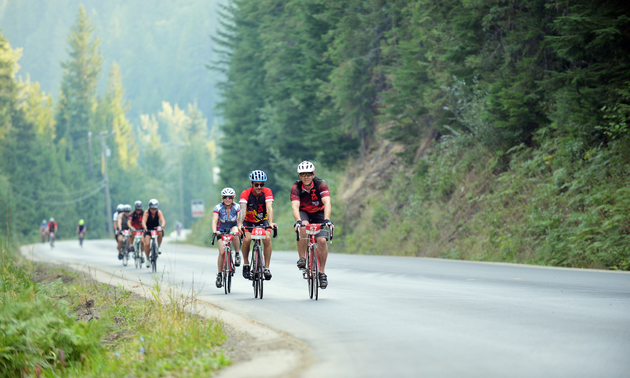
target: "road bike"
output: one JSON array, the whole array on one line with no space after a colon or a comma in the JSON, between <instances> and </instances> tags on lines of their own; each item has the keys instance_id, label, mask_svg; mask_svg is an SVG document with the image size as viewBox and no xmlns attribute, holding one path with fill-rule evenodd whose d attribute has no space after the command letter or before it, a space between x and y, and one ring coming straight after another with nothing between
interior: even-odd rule
<instances>
[{"instance_id":1,"label":"road bike","mask_svg":"<svg viewBox=\"0 0 630 378\"><path fill-rule=\"evenodd\" d=\"M135 263L135 267L137 268L141 268L144 261L143 262L142 252L143 254L142 244L143 230L141 229L136 229L134 232L135 237L134 240L134 251L133 256Z\"/></svg>"},{"instance_id":2,"label":"road bike","mask_svg":"<svg viewBox=\"0 0 630 378\"><path fill-rule=\"evenodd\" d=\"M55 232L51 231L50 233L49 231L49 238L51 249L55 248L54 247Z\"/></svg>"},{"instance_id":3,"label":"road bike","mask_svg":"<svg viewBox=\"0 0 630 378\"><path fill-rule=\"evenodd\" d=\"M318 224L310 223L301 227L305 227L305 233L307 234L308 244L306 252L306 265L304 270L303 268L303 278L307 280L309 296L312 299L318 300L318 291L320 283L319 276L320 267L319 256L316 239L316 236L321 230L323 226L328 229L331 241L333 238L333 230L328 224ZM300 226L298 224L297 231L297 240L299 243L300 235Z\"/></svg>"},{"instance_id":4,"label":"road bike","mask_svg":"<svg viewBox=\"0 0 630 378\"><path fill-rule=\"evenodd\" d=\"M265 228L252 226L250 227L243 227L244 230L249 230L251 233L251 239L254 240L254 245L252 249L252 260L250 272L250 277L254 291L255 298L263 298L264 267L265 265L263 247L261 240L266 239L267 236ZM277 226L273 230L273 237L277 237Z\"/></svg>"},{"instance_id":5,"label":"road bike","mask_svg":"<svg viewBox=\"0 0 630 378\"><path fill-rule=\"evenodd\" d=\"M229 231L220 231L220 237L223 242L224 246L225 255L222 271L222 278L225 294L231 293L231 287L232 277L235 272L234 260L231 251L231 244L233 239L235 235ZM212 245L214 245L215 239L218 234L213 234Z\"/></svg>"},{"instance_id":6,"label":"road bike","mask_svg":"<svg viewBox=\"0 0 630 378\"><path fill-rule=\"evenodd\" d=\"M122 260L123 266L127 266L129 257L129 238L132 232L128 229L123 229L121 232L123 236L122 249L121 253L122 255Z\"/></svg>"},{"instance_id":7,"label":"road bike","mask_svg":"<svg viewBox=\"0 0 630 378\"><path fill-rule=\"evenodd\" d=\"M159 246L158 241L158 237L159 231L155 230L151 230L150 233L151 233L150 250L150 255L149 257L151 265L152 271L154 274L156 271L156 267L158 255L158 250Z\"/></svg>"},{"instance_id":8,"label":"road bike","mask_svg":"<svg viewBox=\"0 0 630 378\"><path fill-rule=\"evenodd\" d=\"M82 248L83 238L84 240L84 234L83 232L79 232L79 243Z\"/></svg>"}]
</instances>

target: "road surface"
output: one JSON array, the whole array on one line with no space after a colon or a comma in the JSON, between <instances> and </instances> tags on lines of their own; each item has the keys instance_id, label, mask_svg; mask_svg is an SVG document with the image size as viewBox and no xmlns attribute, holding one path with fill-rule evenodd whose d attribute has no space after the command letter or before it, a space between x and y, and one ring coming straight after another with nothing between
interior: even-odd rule
<instances>
[{"instance_id":1,"label":"road surface","mask_svg":"<svg viewBox=\"0 0 630 378\"><path fill-rule=\"evenodd\" d=\"M307 378L342 377L630 377L630 273L552 268L415 258L331 254L327 267L329 288L321 291L319 301L308 299L307 284L296 267L297 253L274 251L271 262L272 280L264 283L264 299L254 299L251 283L242 278L239 267L229 296L215 286L217 251L183 244L164 244L164 252L158 261L159 279L189 290L193 287L199 299L291 335L306 342L320 361L299 375ZM148 268L136 269L131 261L125 269L117 259L113 240L86 240L82 250L75 241L58 242L52 251L47 244L35 245L34 254L51 260L80 262L131 280L150 282L153 276Z\"/></svg>"}]
</instances>

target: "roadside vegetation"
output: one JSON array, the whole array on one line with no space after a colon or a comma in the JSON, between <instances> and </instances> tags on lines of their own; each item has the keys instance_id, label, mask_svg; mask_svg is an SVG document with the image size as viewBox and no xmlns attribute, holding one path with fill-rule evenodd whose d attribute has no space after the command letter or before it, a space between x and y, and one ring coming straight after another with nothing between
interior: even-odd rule
<instances>
[{"instance_id":1,"label":"roadside vegetation","mask_svg":"<svg viewBox=\"0 0 630 378\"><path fill-rule=\"evenodd\" d=\"M208 376L229 363L219 346L226 340L219 323L196 316L190 309L190 302L171 296L167 301L162 298L158 281L150 288L153 300L144 300L121 287L114 287L99 283L88 277L62 269L20 262L16 264L12 254L3 245L0 284L0 377L113 377L124 376L147 377L168 376L189 377Z\"/></svg>"}]
</instances>

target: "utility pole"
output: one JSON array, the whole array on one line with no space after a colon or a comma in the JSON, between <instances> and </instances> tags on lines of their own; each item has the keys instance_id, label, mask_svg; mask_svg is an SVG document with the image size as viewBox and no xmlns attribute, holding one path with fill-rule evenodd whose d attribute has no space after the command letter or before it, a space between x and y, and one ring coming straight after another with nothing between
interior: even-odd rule
<instances>
[{"instance_id":1,"label":"utility pole","mask_svg":"<svg viewBox=\"0 0 630 378\"><path fill-rule=\"evenodd\" d=\"M184 202L183 197L184 199L183 190L183 155L180 151L180 168L179 173L180 195L180 221L182 225L182 229L184 226Z\"/></svg>"},{"instance_id":2,"label":"utility pole","mask_svg":"<svg viewBox=\"0 0 630 378\"><path fill-rule=\"evenodd\" d=\"M104 187L105 191L106 206L107 222L107 229L108 235L113 236L112 222L111 203L109 187L109 182L107 169L106 154L105 155L106 148L104 140L104 136L107 135L107 131L99 133L101 145L101 156L102 162L103 172L105 183Z\"/></svg>"},{"instance_id":3,"label":"utility pole","mask_svg":"<svg viewBox=\"0 0 630 378\"><path fill-rule=\"evenodd\" d=\"M94 180L93 179L93 169L92 162L91 143L91 139L92 133L90 130L88 133L88 149L89 173L90 181Z\"/></svg>"}]
</instances>

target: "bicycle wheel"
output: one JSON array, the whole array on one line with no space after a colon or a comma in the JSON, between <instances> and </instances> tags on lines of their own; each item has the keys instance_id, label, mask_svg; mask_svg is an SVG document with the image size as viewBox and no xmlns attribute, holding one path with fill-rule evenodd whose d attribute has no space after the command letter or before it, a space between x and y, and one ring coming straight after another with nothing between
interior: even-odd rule
<instances>
[{"instance_id":1,"label":"bicycle wheel","mask_svg":"<svg viewBox=\"0 0 630 378\"><path fill-rule=\"evenodd\" d=\"M80 246L82 247L83 240L83 236L81 234L79 237Z\"/></svg>"},{"instance_id":2,"label":"bicycle wheel","mask_svg":"<svg viewBox=\"0 0 630 378\"><path fill-rule=\"evenodd\" d=\"M229 250L225 247L225 254L223 268L222 277L225 295L229 293L228 285L229 267L229 254L230 254Z\"/></svg>"},{"instance_id":3,"label":"bicycle wheel","mask_svg":"<svg viewBox=\"0 0 630 378\"><path fill-rule=\"evenodd\" d=\"M123 240L122 249L122 257L123 255L122 262L123 266L127 266L128 262L128 242L126 238Z\"/></svg>"},{"instance_id":4,"label":"bicycle wheel","mask_svg":"<svg viewBox=\"0 0 630 378\"><path fill-rule=\"evenodd\" d=\"M252 286L253 284L255 298L258 298L258 273L257 269L258 265L258 246L256 243L254 246L252 259L253 259L251 266L251 269L253 273L252 276Z\"/></svg>"},{"instance_id":5,"label":"bicycle wheel","mask_svg":"<svg viewBox=\"0 0 630 378\"><path fill-rule=\"evenodd\" d=\"M156 268L157 254L158 256L157 249L157 244L156 242L152 240L151 245L151 252L150 256L151 260L151 264L152 272L154 273L156 272Z\"/></svg>"},{"instance_id":6,"label":"bicycle wheel","mask_svg":"<svg viewBox=\"0 0 630 378\"><path fill-rule=\"evenodd\" d=\"M258 283L259 294L259 298L262 299L263 297L263 288L264 276L262 259L260 255L259 256L257 264L258 264L257 270L258 272L258 277L259 285ZM260 254L262 254L262 249L260 248L259 247L258 252Z\"/></svg>"},{"instance_id":7,"label":"bicycle wheel","mask_svg":"<svg viewBox=\"0 0 630 378\"><path fill-rule=\"evenodd\" d=\"M309 247L307 253L307 277L308 284L309 298L313 298L314 291L314 287L312 269L313 265L312 256L311 250L312 252L312 247Z\"/></svg>"},{"instance_id":8,"label":"bicycle wheel","mask_svg":"<svg viewBox=\"0 0 630 378\"><path fill-rule=\"evenodd\" d=\"M317 248L315 245L312 252L313 254L312 258L313 262L313 280L314 294L315 300L318 300L319 279L318 260Z\"/></svg>"}]
</instances>

